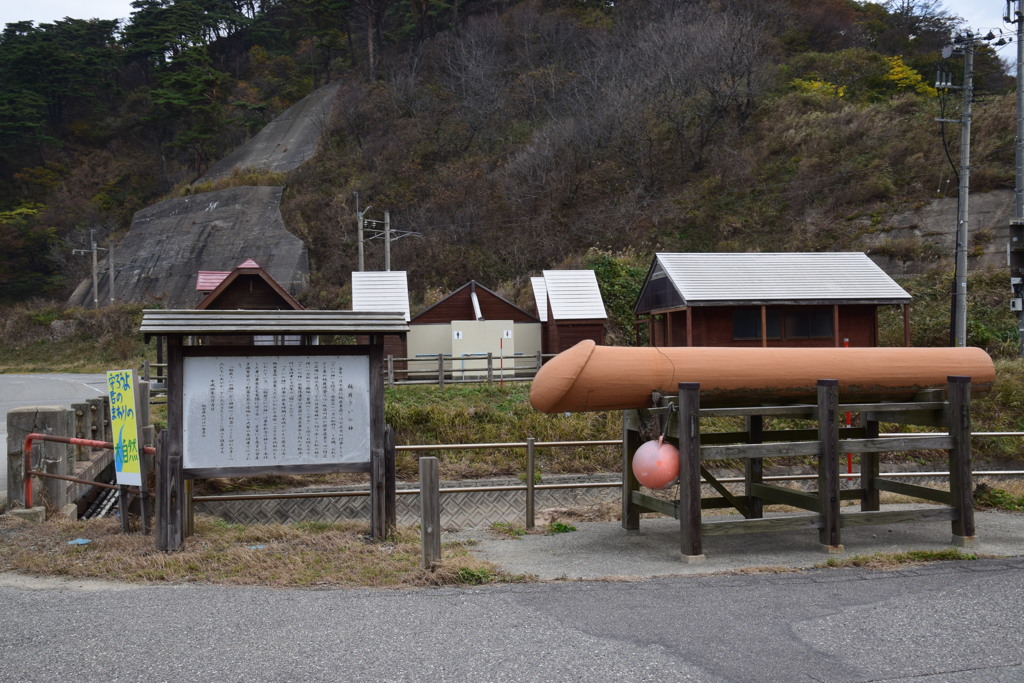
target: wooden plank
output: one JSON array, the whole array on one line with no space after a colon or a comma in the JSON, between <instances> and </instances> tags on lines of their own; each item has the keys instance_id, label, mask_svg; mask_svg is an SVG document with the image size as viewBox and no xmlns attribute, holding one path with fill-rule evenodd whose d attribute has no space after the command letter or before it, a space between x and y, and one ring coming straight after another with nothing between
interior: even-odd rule
<instances>
[{"instance_id":1,"label":"wooden plank","mask_svg":"<svg viewBox=\"0 0 1024 683\"><path fill-rule=\"evenodd\" d=\"M167 466L168 462L167 458L169 449L169 430L164 429L158 437L156 460L156 495L155 518L155 545L158 550L168 550L168 534L167 513L169 506L169 482Z\"/></svg>"},{"instance_id":2,"label":"wooden plank","mask_svg":"<svg viewBox=\"0 0 1024 683\"><path fill-rule=\"evenodd\" d=\"M371 517L370 521L371 537L376 540L383 540L387 537L384 487L384 457L383 448L373 448L371 456L371 469L370 476L371 480L370 493L370 511Z\"/></svg>"},{"instance_id":3,"label":"wooden plank","mask_svg":"<svg viewBox=\"0 0 1024 683\"><path fill-rule=\"evenodd\" d=\"M331 463L300 465L257 466L242 467L194 468L184 470L183 477L187 480L274 475L291 474L314 474L340 472L361 473L371 473L371 462L362 463Z\"/></svg>"},{"instance_id":4,"label":"wooden plank","mask_svg":"<svg viewBox=\"0 0 1024 683\"><path fill-rule=\"evenodd\" d=\"M839 519L840 505L838 466L839 449L838 438L838 379L819 379L817 383L819 415L819 438L821 446L821 454L818 460L818 496L822 518L822 527L819 531L819 542L828 548L841 549L841 535Z\"/></svg>"},{"instance_id":5,"label":"wooden plank","mask_svg":"<svg viewBox=\"0 0 1024 683\"><path fill-rule=\"evenodd\" d=\"M970 401L970 378L963 376L949 376L948 381L949 407L948 431L953 442L949 451L950 488L953 506L959 513L958 518L952 522L952 532L955 541L959 539L965 544L973 542L976 534L975 530L973 500Z\"/></svg>"},{"instance_id":6,"label":"wooden plank","mask_svg":"<svg viewBox=\"0 0 1024 683\"><path fill-rule=\"evenodd\" d=\"M861 498L861 511L878 511L880 507L879 491L876 485L876 481L880 474L880 459L877 453L861 453L860 460L861 480L860 484ZM878 422L867 420L864 425L866 438L878 438L879 432Z\"/></svg>"},{"instance_id":7,"label":"wooden plank","mask_svg":"<svg viewBox=\"0 0 1024 683\"><path fill-rule=\"evenodd\" d=\"M679 491L680 551L684 558L696 559L703 556L701 530L701 489L700 460L701 456L699 422L700 399L699 401L699 383L678 383L679 399L678 425L679 439Z\"/></svg>"},{"instance_id":8,"label":"wooden plank","mask_svg":"<svg viewBox=\"0 0 1024 683\"><path fill-rule=\"evenodd\" d=\"M421 457L419 461L420 493L422 568L432 569L441 558L441 539L439 477L439 469L437 457Z\"/></svg>"},{"instance_id":9,"label":"wooden plank","mask_svg":"<svg viewBox=\"0 0 1024 683\"><path fill-rule=\"evenodd\" d=\"M840 412L862 413L867 412L882 412L889 413L931 411L944 411L946 404L943 400L935 401L879 403L840 403L838 408Z\"/></svg>"},{"instance_id":10,"label":"wooden plank","mask_svg":"<svg viewBox=\"0 0 1024 683\"><path fill-rule=\"evenodd\" d=\"M954 497L950 492L923 486L890 480L880 477L875 480L876 489L910 497L933 501L947 505L954 505Z\"/></svg>"},{"instance_id":11,"label":"wooden plank","mask_svg":"<svg viewBox=\"0 0 1024 683\"><path fill-rule=\"evenodd\" d=\"M774 443L801 441L817 441L817 429L793 429L791 430L782 430L762 431L761 440L755 443ZM735 432L701 432L701 446L730 445L754 443L748 440L748 432L743 431ZM839 433L841 438L853 439L864 438L864 430L860 427L841 427ZM746 419L752 419L760 416L751 416Z\"/></svg>"},{"instance_id":12,"label":"wooden plank","mask_svg":"<svg viewBox=\"0 0 1024 683\"><path fill-rule=\"evenodd\" d=\"M735 496L710 473L704 466L700 466L700 472L705 481L720 494L721 497L746 518L750 518L751 514L745 503Z\"/></svg>"},{"instance_id":13,"label":"wooden plank","mask_svg":"<svg viewBox=\"0 0 1024 683\"><path fill-rule=\"evenodd\" d=\"M753 496L750 485L763 483L763 461L759 459L745 459L744 464L744 490L749 512L748 518L763 518L763 504L760 498ZM745 418L747 443L754 444L763 442L764 435L763 422L763 417L758 415Z\"/></svg>"},{"instance_id":14,"label":"wooden plank","mask_svg":"<svg viewBox=\"0 0 1024 683\"><path fill-rule=\"evenodd\" d=\"M812 405L799 404L795 405L719 408L708 408L700 410L700 417L745 417L753 415L759 415L767 417L804 417L810 419L814 414L816 407Z\"/></svg>"},{"instance_id":15,"label":"wooden plank","mask_svg":"<svg viewBox=\"0 0 1024 683\"><path fill-rule=\"evenodd\" d=\"M820 528L820 515L795 515L754 519L719 521L710 521L702 524L702 533L709 535L732 535L793 530L799 530Z\"/></svg>"},{"instance_id":16,"label":"wooden plank","mask_svg":"<svg viewBox=\"0 0 1024 683\"><path fill-rule=\"evenodd\" d=\"M755 444L724 446L708 446L700 448L700 460L707 460L757 458L800 456L818 456L820 452L820 444L816 441L797 442L762 444Z\"/></svg>"},{"instance_id":17,"label":"wooden plank","mask_svg":"<svg viewBox=\"0 0 1024 683\"><path fill-rule=\"evenodd\" d=\"M183 389L184 357L183 340L181 336L174 335L167 338L167 428L169 435L166 467L167 485L167 500L165 510L165 523L167 527L165 550L172 551L180 549L185 539L183 457L184 444L183 439L184 412L183 407L184 394Z\"/></svg>"},{"instance_id":18,"label":"wooden plank","mask_svg":"<svg viewBox=\"0 0 1024 683\"><path fill-rule=\"evenodd\" d=\"M751 494L763 499L767 503L783 504L798 508L817 512L820 508L817 495L770 484L751 484Z\"/></svg>"},{"instance_id":19,"label":"wooden plank","mask_svg":"<svg viewBox=\"0 0 1024 683\"><path fill-rule=\"evenodd\" d=\"M396 447L394 430L390 424L385 424L385 446L384 455L385 477L384 483L385 489L385 527L389 535L393 533L397 526L397 503Z\"/></svg>"},{"instance_id":20,"label":"wooden plank","mask_svg":"<svg viewBox=\"0 0 1024 683\"><path fill-rule=\"evenodd\" d=\"M666 516L679 519L679 501L673 501L657 498L643 493L639 491L634 491L631 495L631 500L634 507L640 512L650 512L662 514Z\"/></svg>"},{"instance_id":21,"label":"wooden plank","mask_svg":"<svg viewBox=\"0 0 1024 683\"><path fill-rule=\"evenodd\" d=\"M878 410L862 412L862 418L867 420L908 425L945 427L946 422L944 411L923 410L919 411L911 411L889 412Z\"/></svg>"},{"instance_id":22,"label":"wooden plank","mask_svg":"<svg viewBox=\"0 0 1024 683\"><path fill-rule=\"evenodd\" d=\"M946 450L952 446L952 438L947 436L909 436L905 437L879 438L839 440L839 447L842 452L858 453L887 452L919 450Z\"/></svg>"},{"instance_id":23,"label":"wooden plank","mask_svg":"<svg viewBox=\"0 0 1024 683\"><path fill-rule=\"evenodd\" d=\"M639 432L631 426L627 425L624 419L623 432L623 454L622 458L623 466L621 501L622 506L621 517L622 527L627 530L639 530L640 511L633 498L634 494L639 493L640 485L633 471L632 464L633 456L642 443ZM639 422L637 411L626 411L634 415Z\"/></svg>"},{"instance_id":24,"label":"wooden plank","mask_svg":"<svg viewBox=\"0 0 1024 683\"><path fill-rule=\"evenodd\" d=\"M841 525L845 528L874 525L904 523L908 522L954 520L958 515L957 511L949 507L933 507L935 508L920 509L856 512L842 513L841 518Z\"/></svg>"}]
</instances>

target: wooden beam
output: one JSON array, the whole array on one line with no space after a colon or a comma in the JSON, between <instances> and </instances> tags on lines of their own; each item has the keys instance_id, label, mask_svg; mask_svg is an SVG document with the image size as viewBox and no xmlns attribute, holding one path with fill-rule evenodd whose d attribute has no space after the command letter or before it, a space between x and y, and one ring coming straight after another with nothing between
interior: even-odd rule
<instances>
[{"instance_id":1,"label":"wooden beam","mask_svg":"<svg viewBox=\"0 0 1024 683\"><path fill-rule=\"evenodd\" d=\"M621 523L623 528L627 530L639 530L640 513L633 501L633 494L639 492L640 485L632 469L633 456L642 443L639 431L639 425L634 428L629 424L631 419L640 420L637 411L625 411L623 423L622 486L622 506Z\"/></svg>"},{"instance_id":2,"label":"wooden beam","mask_svg":"<svg viewBox=\"0 0 1024 683\"><path fill-rule=\"evenodd\" d=\"M875 482L875 488L884 491L913 498L928 500L948 505L953 505L953 497L950 492L923 486L890 480L880 476Z\"/></svg>"},{"instance_id":3,"label":"wooden beam","mask_svg":"<svg viewBox=\"0 0 1024 683\"><path fill-rule=\"evenodd\" d=\"M701 528L701 498L699 410L699 383L678 383L679 399L678 427L679 437L679 491L680 549L684 560L694 562L703 559Z\"/></svg>"},{"instance_id":4,"label":"wooden beam","mask_svg":"<svg viewBox=\"0 0 1024 683\"><path fill-rule=\"evenodd\" d=\"M762 305L760 308L761 324L761 335L762 347L767 347L767 325L766 306Z\"/></svg>"},{"instance_id":5,"label":"wooden beam","mask_svg":"<svg viewBox=\"0 0 1024 683\"><path fill-rule=\"evenodd\" d=\"M833 304L833 328L834 344L837 348L842 346L839 334L839 304Z\"/></svg>"},{"instance_id":6,"label":"wooden beam","mask_svg":"<svg viewBox=\"0 0 1024 683\"><path fill-rule=\"evenodd\" d=\"M838 379L819 379L817 384L819 415L819 437L821 452L818 463L818 494L823 525L819 532L819 542L830 550L842 550L839 520L840 508L838 461L839 450L838 441Z\"/></svg>"},{"instance_id":7,"label":"wooden beam","mask_svg":"<svg viewBox=\"0 0 1024 683\"><path fill-rule=\"evenodd\" d=\"M701 464L700 472L706 482L710 485L734 508L746 518L750 518L751 516L749 509L743 501L735 496L723 485Z\"/></svg>"},{"instance_id":8,"label":"wooden beam","mask_svg":"<svg viewBox=\"0 0 1024 683\"><path fill-rule=\"evenodd\" d=\"M728 535L819 528L821 518L817 515L789 515L791 516L773 517L760 519L717 521L707 522L702 525L702 533L709 535Z\"/></svg>"},{"instance_id":9,"label":"wooden beam","mask_svg":"<svg viewBox=\"0 0 1024 683\"><path fill-rule=\"evenodd\" d=\"M763 518L763 504L760 498L753 496L750 485L763 483L763 460L750 458L744 461L744 491L748 500L749 518ZM745 418L747 442L751 444L763 443L764 438L763 417L759 415Z\"/></svg>"},{"instance_id":10,"label":"wooden beam","mask_svg":"<svg viewBox=\"0 0 1024 683\"><path fill-rule=\"evenodd\" d=\"M751 494L760 498L769 503L781 504L817 512L820 506L816 495L780 486L768 484L751 484Z\"/></svg>"},{"instance_id":11,"label":"wooden beam","mask_svg":"<svg viewBox=\"0 0 1024 683\"><path fill-rule=\"evenodd\" d=\"M847 528L872 525L922 521L945 520L953 520L956 516L956 511L948 507L931 507L929 508L845 513L841 515L841 527Z\"/></svg>"},{"instance_id":12,"label":"wooden beam","mask_svg":"<svg viewBox=\"0 0 1024 683\"><path fill-rule=\"evenodd\" d=\"M952 522L953 543L967 546L976 544L973 501L970 402L970 377L960 376L949 376L948 381L949 409L948 430L953 442L949 451L950 491L952 498L952 505L959 513L958 518Z\"/></svg>"}]
</instances>

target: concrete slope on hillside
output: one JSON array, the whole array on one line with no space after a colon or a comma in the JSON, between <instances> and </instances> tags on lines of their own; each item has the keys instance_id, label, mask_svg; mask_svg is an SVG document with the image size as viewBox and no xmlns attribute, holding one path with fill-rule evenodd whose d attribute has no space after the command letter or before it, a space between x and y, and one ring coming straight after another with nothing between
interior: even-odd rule
<instances>
[{"instance_id":1,"label":"concrete slope on hillside","mask_svg":"<svg viewBox=\"0 0 1024 683\"><path fill-rule=\"evenodd\" d=\"M275 172L285 172L296 168L315 154L329 117L340 85L335 83L320 88L301 100L276 118L246 143L212 166L196 184L211 181L230 175L234 170L263 169Z\"/></svg>"},{"instance_id":2,"label":"concrete slope on hillside","mask_svg":"<svg viewBox=\"0 0 1024 683\"><path fill-rule=\"evenodd\" d=\"M117 300L140 303L159 303L166 308L193 308L201 299L195 289L198 269L228 271L250 257L292 294L300 293L308 281L308 255L304 243L286 230L279 210L283 187L239 187L167 200L136 213L129 233L122 239L115 252L116 275L115 286ZM88 278L76 290L69 301L69 306L92 306L92 281ZM109 300L109 281L105 273L99 281L99 297L102 304Z\"/></svg>"},{"instance_id":3,"label":"concrete slope on hillside","mask_svg":"<svg viewBox=\"0 0 1024 683\"><path fill-rule=\"evenodd\" d=\"M879 266L892 276L920 274L937 267L952 271L955 251L958 207L956 197L936 199L917 209L895 215L878 225L865 225L865 232L857 246L863 248ZM1013 217L1014 195L1013 190L997 190L989 192L970 193L968 207L968 271L990 267L1005 268L1009 221Z\"/></svg>"}]
</instances>

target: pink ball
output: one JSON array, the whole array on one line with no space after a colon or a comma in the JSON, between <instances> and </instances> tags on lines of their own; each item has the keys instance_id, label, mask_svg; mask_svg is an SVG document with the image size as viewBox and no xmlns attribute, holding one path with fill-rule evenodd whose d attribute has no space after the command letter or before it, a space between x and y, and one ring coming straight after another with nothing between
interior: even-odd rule
<instances>
[{"instance_id":1,"label":"pink ball","mask_svg":"<svg viewBox=\"0 0 1024 683\"><path fill-rule=\"evenodd\" d=\"M679 475L679 456L678 449L669 443L665 443L660 440L651 440L641 445L634 455L632 463L633 472L639 482L644 486L650 489L662 489L668 487Z\"/></svg>"}]
</instances>

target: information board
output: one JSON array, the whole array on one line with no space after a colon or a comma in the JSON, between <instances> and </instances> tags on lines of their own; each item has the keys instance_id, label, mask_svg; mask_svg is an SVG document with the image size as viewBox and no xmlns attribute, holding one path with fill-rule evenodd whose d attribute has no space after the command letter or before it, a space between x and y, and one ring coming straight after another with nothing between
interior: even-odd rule
<instances>
[{"instance_id":1,"label":"information board","mask_svg":"<svg viewBox=\"0 0 1024 683\"><path fill-rule=\"evenodd\" d=\"M314 465L369 462L371 452L369 359L365 356L308 355L260 356L198 356L184 358L183 391L183 462L186 469Z\"/></svg>"}]
</instances>

